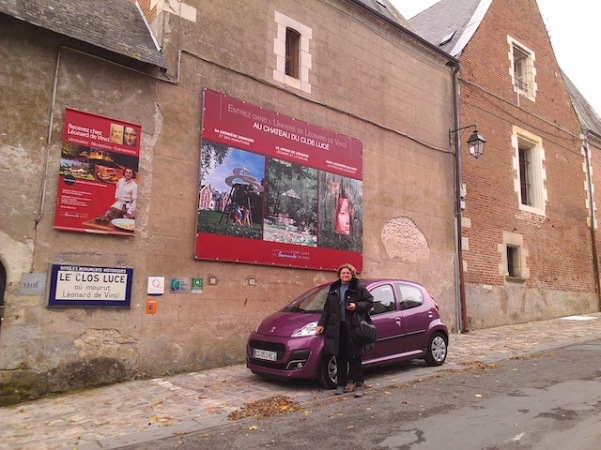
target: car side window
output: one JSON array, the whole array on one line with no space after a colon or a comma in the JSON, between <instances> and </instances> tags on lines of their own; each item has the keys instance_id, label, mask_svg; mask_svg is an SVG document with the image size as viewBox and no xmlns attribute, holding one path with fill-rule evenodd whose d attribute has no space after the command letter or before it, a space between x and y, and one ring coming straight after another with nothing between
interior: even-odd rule
<instances>
[{"instance_id":1,"label":"car side window","mask_svg":"<svg viewBox=\"0 0 601 450\"><path fill-rule=\"evenodd\" d=\"M391 285L383 285L375 288L370 292L374 298L373 308L370 312L371 316L395 310L395 301L393 289Z\"/></svg>"},{"instance_id":2,"label":"car side window","mask_svg":"<svg viewBox=\"0 0 601 450\"><path fill-rule=\"evenodd\" d=\"M397 284L400 297L400 302L401 310L405 310L417 307L424 303L424 299L422 291L418 288L414 286L405 284Z\"/></svg>"}]
</instances>

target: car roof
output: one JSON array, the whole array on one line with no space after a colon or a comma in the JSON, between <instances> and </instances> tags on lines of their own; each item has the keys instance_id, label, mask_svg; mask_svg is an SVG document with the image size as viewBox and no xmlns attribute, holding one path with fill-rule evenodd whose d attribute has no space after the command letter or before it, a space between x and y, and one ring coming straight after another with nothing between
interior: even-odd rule
<instances>
[{"instance_id":1,"label":"car roof","mask_svg":"<svg viewBox=\"0 0 601 450\"><path fill-rule=\"evenodd\" d=\"M390 283L406 283L415 285L423 287L421 283L414 281L405 279L393 278L358 278L361 283L365 285L379 284L387 282ZM324 286L332 284L334 282L325 282L318 285L320 286Z\"/></svg>"},{"instance_id":2,"label":"car roof","mask_svg":"<svg viewBox=\"0 0 601 450\"><path fill-rule=\"evenodd\" d=\"M389 278L368 278L364 279L360 278L358 279L364 284L370 284L380 282L400 282L416 284L420 284L420 283L410 280L405 279Z\"/></svg>"}]
</instances>

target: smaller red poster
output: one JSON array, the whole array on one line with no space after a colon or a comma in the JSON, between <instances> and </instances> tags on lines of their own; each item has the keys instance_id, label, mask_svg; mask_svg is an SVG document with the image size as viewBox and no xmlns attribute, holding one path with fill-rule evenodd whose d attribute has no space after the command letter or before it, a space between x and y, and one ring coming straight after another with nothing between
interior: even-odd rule
<instances>
[{"instance_id":1,"label":"smaller red poster","mask_svg":"<svg viewBox=\"0 0 601 450\"><path fill-rule=\"evenodd\" d=\"M141 126L68 108L65 113L55 215L54 229L84 232L89 232L130 236L134 234L139 179L138 173L141 133Z\"/></svg>"}]
</instances>

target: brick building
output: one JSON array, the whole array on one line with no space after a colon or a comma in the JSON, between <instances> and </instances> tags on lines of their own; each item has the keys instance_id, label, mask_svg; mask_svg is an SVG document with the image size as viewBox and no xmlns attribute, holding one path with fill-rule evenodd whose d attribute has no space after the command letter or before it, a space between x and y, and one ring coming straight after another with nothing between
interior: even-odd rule
<instances>
[{"instance_id":1,"label":"brick building","mask_svg":"<svg viewBox=\"0 0 601 450\"><path fill-rule=\"evenodd\" d=\"M477 160L470 157L465 148L461 152L461 180L465 192L462 222L462 244L464 291L462 318L464 330L597 311L599 307L598 274L595 245L589 225L593 216L589 198L595 180L588 179L590 159L584 154L586 144L579 120L566 86L566 80L557 64L546 29L535 1L519 0L443 0L411 19L411 24L419 34L460 60L458 108L461 128L474 124L487 141L485 155Z\"/></svg>"}]
</instances>

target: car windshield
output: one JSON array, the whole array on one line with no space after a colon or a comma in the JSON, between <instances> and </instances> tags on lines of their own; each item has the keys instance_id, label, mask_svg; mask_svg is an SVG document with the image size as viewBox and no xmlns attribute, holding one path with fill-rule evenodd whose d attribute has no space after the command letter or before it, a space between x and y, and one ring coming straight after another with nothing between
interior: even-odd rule
<instances>
[{"instance_id":1,"label":"car windshield","mask_svg":"<svg viewBox=\"0 0 601 450\"><path fill-rule=\"evenodd\" d=\"M307 292L302 295L289 305L284 308L283 311L288 312L302 312L309 313L322 312L329 290L329 285L317 287Z\"/></svg>"}]
</instances>

